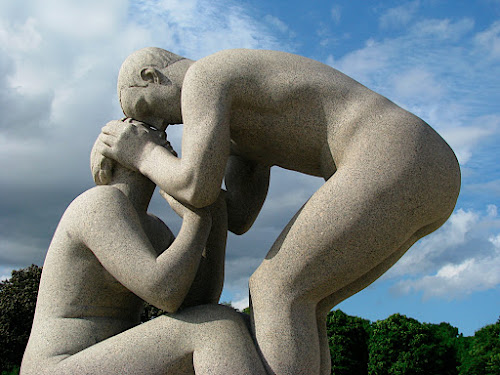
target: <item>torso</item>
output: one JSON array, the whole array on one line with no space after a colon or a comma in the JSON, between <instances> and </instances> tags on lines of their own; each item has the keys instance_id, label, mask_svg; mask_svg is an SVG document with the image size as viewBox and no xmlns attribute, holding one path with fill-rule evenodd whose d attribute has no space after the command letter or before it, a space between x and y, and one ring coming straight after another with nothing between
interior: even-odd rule
<instances>
[{"instance_id":1,"label":"torso","mask_svg":"<svg viewBox=\"0 0 500 375\"><path fill-rule=\"evenodd\" d=\"M68 222L63 216L49 248L43 269L34 321L29 343L26 351L28 355L41 361L57 361L137 325L143 308L143 301L117 281L101 264L90 249L72 235L72 226L79 224ZM167 227L163 227L169 233L157 233L161 227L156 218L146 217L143 223L143 228L149 237L158 254L168 247L171 234Z\"/></svg>"},{"instance_id":2,"label":"torso","mask_svg":"<svg viewBox=\"0 0 500 375\"><path fill-rule=\"evenodd\" d=\"M220 52L201 60L201 63L228 67L217 74L231 86L231 80L235 82L230 93L232 97L230 119L231 149L234 153L270 166L274 165L311 175L329 178L339 166L349 162L349 150L358 148L353 143L370 145L384 144L385 151L381 157L388 158L392 151L398 158L405 143L425 142L422 135L428 133L429 127L420 119L340 72L322 63L299 56L275 51L232 50ZM443 147L448 147L443 140Z\"/></svg>"}]
</instances>

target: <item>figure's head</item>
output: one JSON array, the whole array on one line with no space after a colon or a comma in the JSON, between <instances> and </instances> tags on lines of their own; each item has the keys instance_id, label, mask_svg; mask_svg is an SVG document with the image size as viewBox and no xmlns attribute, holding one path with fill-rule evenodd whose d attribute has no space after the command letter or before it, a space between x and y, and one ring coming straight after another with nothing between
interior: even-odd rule
<instances>
[{"instance_id":1,"label":"figure's head","mask_svg":"<svg viewBox=\"0 0 500 375\"><path fill-rule=\"evenodd\" d=\"M118 80L118 95L123 112L127 116L160 127L159 121L168 124L181 122L180 95L183 76L188 68L183 64L176 64L174 69L172 65L181 61L191 61L161 48L147 47L132 53L123 63L120 70Z\"/></svg>"},{"instance_id":2,"label":"figure's head","mask_svg":"<svg viewBox=\"0 0 500 375\"><path fill-rule=\"evenodd\" d=\"M120 165L118 162L103 155L97 150L97 145L99 141L98 139L92 148L90 160L91 172L96 185L106 185L114 183L112 182L117 182L116 179L123 179L124 174L129 176L125 177L126 181L130 180L132 174L142 178L148 178L141 175L140 173L132 171ZM171 146L166 139L166 134L161 131L156 131L150 128L146 124L130 119L121 120L127 122L135 126L140 127L141 131L145 131L150 132L155 135L153 139L157 144L170 150ZM117 178L117 174L123 176Z\"/></svg>"}]
</instances>

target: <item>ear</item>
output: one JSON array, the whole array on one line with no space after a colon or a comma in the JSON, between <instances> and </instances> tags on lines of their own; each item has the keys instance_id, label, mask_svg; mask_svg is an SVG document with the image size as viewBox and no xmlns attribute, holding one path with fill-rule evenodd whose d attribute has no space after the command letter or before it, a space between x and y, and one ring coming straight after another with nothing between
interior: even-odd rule
<instances>
[{"instance_id":1,"label":"ear","mask_svg":"<svg viewBox=\"0 0 500 375\"><path fill-rule=\"evenodd\" d=\"M148 68L143 68L140 73L141 75L142 80L147 82L160 84L159 83L161 82L160 76L161 74L156 68L152 67L146 67Z\"/></svg>"}]
</instances>

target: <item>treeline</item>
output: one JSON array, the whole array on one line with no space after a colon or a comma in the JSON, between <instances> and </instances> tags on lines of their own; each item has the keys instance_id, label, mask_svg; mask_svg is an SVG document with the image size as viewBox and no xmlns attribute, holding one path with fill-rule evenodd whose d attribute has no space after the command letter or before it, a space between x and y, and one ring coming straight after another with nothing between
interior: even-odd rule
<instances>
[{"instance_id":1,"label":"treeline","mask_svg":"<svg viewBox=\"0 0 500 375\"><path fill-rule=\"evenodd\" d=\"M500 375L500 319L494 324L483 327L470 338L458 333L458 329L447 323L435 324L423 323L399 314L394 314L386 319L374 322L345 314L340 309L329 313L327 320L327 328L332 364L332 374L339 375ZM17 373L30 332L35 306L41 272L41 267L33 265L27 268L12 272L11 279L0 282L0 373L4 375ZM147 321L161 314L160 310L146 304L141 320Z\"/></svg>"},{"instance_id":2,"label":"treeline","mask_svg":"<svg viewBox=\"0 0 500 375\"><path fill-rule=\"evenodd\" d=\"M423 323L400 314L394 314L386 319L373 322L357 317L350 316L338 310L329 313L327 323L328 336L332 363L332 374L339 375L390 375L394 374L459 375L500 375L500 319L494 324L488 325L477 331L473 337L466 337L458 333L458 329L447 323L433 324Z\"/></svg>"}]
</instances>

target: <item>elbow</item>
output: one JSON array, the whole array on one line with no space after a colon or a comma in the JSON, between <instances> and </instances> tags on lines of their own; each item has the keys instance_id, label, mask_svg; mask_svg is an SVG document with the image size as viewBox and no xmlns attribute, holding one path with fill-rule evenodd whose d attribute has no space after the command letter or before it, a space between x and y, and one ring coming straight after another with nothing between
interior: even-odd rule
<instances>
[{"instance_id":1,"label":"elbow","mask_svg":"<svg viewBox=\"0 0 500 375\"><path fill-rule=\"evenodd\" d=\"M180 298L172 298L172 296L170 296L170 297L162 299L156 299L155 303L152 303L153 305L162 310L168 313L174 313L179 309L182 304L183 300Z\"/></svg>"},{"instance_id":2,"label":"elbow","mask_svg":"<svg viewBox=\"0 0 500 375\"><path fill-rule=\"evenodd\" d=\"M229 231L236 235L242 235L246 233L251 227L251 224L243 223L230 223L232 222L228 223L228 227Z\"/></svg>"},{"instance_id":3,"label":"elbow","mask_svg":"<svg viewBox=\"0 0 500 375\"><path fill-rule=\"evenodd\" d=\"M165 287L163 282L163 288L160 284L153 288L150 288L149 293L149 298L148 302L153 305L160 309L169 313L175 313L179 309L183 302L186 296L188 288L178 284Z\"/></svg>"},{"instance_id":4,"label":"elbow","mask_svg":"<svg viewBox=\"0 0 500 375\"><path fill-rule=\"evenodd\" d=\"M184 202L196 208L203 208L208 206L212 204L217 200L220 189L216 189L214 193L209 188L202 186L198 186L188 190L183 198Z\"/></svg>"},{"instance_id":5,"label":"elbow","mask_svg":"<svg viewBox=\"0 0 500 375\"><path fill-rule=\"evenodd\" d=\"M228 230L237 235L241 235L249 231L255 221L256 217L252 216L245 212L241 212L233 209L230 210L228 206Z\"/></svg>"}]
</instances>

